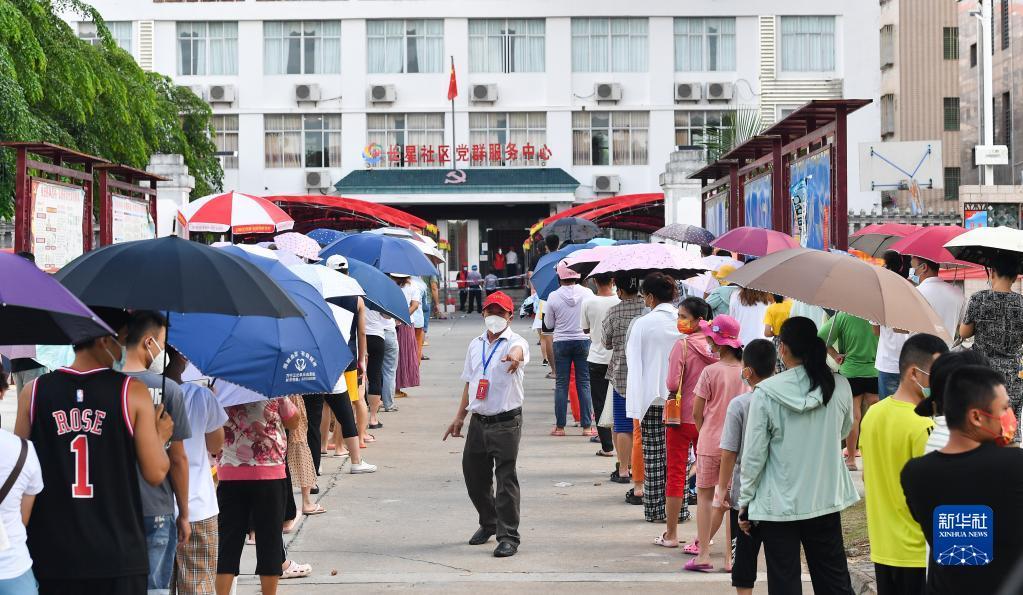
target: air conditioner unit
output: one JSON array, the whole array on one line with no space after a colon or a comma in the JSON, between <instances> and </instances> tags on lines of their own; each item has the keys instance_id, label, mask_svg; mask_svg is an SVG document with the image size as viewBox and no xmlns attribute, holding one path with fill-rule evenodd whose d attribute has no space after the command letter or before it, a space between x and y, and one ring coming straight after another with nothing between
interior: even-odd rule
<instances>
[{"instance_id":1,"label":"air conditioner unit","mask_svg":"<svg viewBox=\"0 0 1023 595\"><path fill-rule=\"evenodd\" d=\"M604 82L606 83L595 83L594 88L594 96L598 102L619 102L622 98L622 86L618 83Z\"/></svg>"},{"instance_id":2,"label":"air conditioner unit","mask_svg":"<svg viewBox=\"0 0 1023 595\"><path fill-rule=\"evenodd\" d=\"M393 103L396 99L396 94L394 85L371 85L369 88L369 99L370 103Z\"/></svg>"},{"instance_id":3,"label":"air conditioner unit","mask_svg":"<svg viewBox=\"0 0 1023 595\"><path fill-rule=\"evenodd\" d=\"M712 82L707 84L707 92L706 96L709 101L729 101L733 98L734 84L727 82Z\"/></svg>"},{"instance_id":4,"label":"air conditioner unit","mask_svg":"<svg viewBox=\"0 0 1023 595\"><path fill-rule=\"evenodd\" d=\"M211 103L233 103L236 99L236 90L234 85L210 85L208 93L208 101Z\"/></svg>"},{"instance_id":5,"label":"air conditioner unit","mask_svg":"<svg viewBox=\"0 0 1023 595\"><path fill-rule=\"evenodd\" d=\"M206 88L201 85L191 85L186 87L193 92L196 96L203 100L206 100Z\"/></svg>"},{"instance_id":6,"label":"air conditioner unit","mask_svg":"<svg viewBox=\"0 0 1023 595\"><path fill-rule=\"evenodd\" d=\"M698 83L676 83L675 86L674 96L676 101L699 101L702 97L702 86Z\"/></svg>"},{"instance_id":7,"label":"air conditioner unit","mask_svg":"<svg viewBox=\"0 0 1023 595\"><path fill-rule=\"evenodd\" d=\"M295 84L294 94L296 102L316 102L320 100L321 96L321 90L319 84Z\"/></svg>"},{"instance_id":8,"label":"air conditioner unit","mask_svg":"<svg viewBox=\"0 0 1023 595\"><path fill-rule=\"evenodd\" d=\"M620 177L616 175L595 175L593 179L593 188L594 192L605 193L616 193L620 191Z\"/></svg>"},{"instance_id":9,"label":"air conditioner unit","mask_svg":"<svg viewBox=\"0 0 1023 595\"><path fill-rule=\"evenodd\" d=\"M477 103L492 103L496 101L498 97L496 84L475 84L471 86L471 92L470 97L472 102Z\"/></svg>"},{"instance_id":10,"label":"air conditioner unit","mask_svg":"<svg viewBox=\"0 0 1023 595\"><path fill-rule=\"evenodd\" d=\"M331 188L331 184L330 173L325 170L307 170L305 173L305 184L307 189L315 189L319 190Z\"/></svg>"}]
</instances>

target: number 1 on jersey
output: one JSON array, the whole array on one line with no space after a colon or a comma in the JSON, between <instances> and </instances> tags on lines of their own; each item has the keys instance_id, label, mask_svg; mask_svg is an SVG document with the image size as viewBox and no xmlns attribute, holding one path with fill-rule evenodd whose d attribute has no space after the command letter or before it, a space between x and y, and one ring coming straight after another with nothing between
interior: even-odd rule
<instances>
[{"instance_id":1,"label":"number 1 on jersey","mask_svg":"<svg viewBox=\"0 0 1023 595\"><path fill-rule=\"evenodd\" d=\"M71 486L73 498L93 498L93 486L89 480L89 457L87 436L82 434L75 437L70 444L70 449L75 458L75 483Z\"/></svg>"}]
</instances>

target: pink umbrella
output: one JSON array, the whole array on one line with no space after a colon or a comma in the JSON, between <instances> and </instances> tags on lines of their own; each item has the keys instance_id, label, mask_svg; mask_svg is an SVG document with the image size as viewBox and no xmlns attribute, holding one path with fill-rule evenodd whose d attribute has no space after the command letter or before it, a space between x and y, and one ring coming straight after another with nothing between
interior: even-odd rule
<instances>
[{"instance_id":1,"label":"pink umbrella","mask_svg":"<svg viewBox=\"0 0 1023 595\"><path fill-rule=\"evenodd\" d=\"M182 227L192 232L206 232L239 234L260 233L270 233L290 230L295 222L290 216L270 201L258 197L232 191L224 193L206 196L184 206L178 212L178 220Z\"/></svg>"},{"instance_id":2,"label":"pink umbrella","mask_svg":"<svg viewBox=\"0 0 1023 595\"><path fill-rule=\"evenodd\" d=\"M768 229L744 226L732 229L711 242L711 246L725 250L751 256L762 257L772 253L801 246L795 239L784 233Z\"/></svg>"},{"instance_id":3,"label":"pink umbrella","mask_svg":"<svg viewBox=\"0 0 1023 595\"><path fill-rule=\"evenodd\" d=\"M595 246L597 247L587 249L579 250L568 255L564 259L570 268L579 272L584 276L589 275L593 269L602 259L610 254L615 246Z\"/></svg>"},{"instance_id":4,"label":"pink umbrella","mask_svg":"<svg viewBox=\"0 0 1023 595\"><path fill-rule=\"evenodd\" d=\"M976 267L976 264L956 259L945 246L950 240L961 235L967 231L964 227L953 225L951 226L931 226L922 228L890 245L888 249L903 255L921 258L943 265L958 267Z\"/></svg>"},{"instance_id":5,"label":"pink umbrella","mask_svg":"<svg viewBox=\"0 0 1023 595\"><path fill-rule=\"evenodd\" d=\"M708 267L702 264L699 258L680 246L655 243L634 244L611 246L608 251L601 253L601 259L589 274L611 273L621 271L652 271L659 270L680 278L687 278L708 270Z\"/></svg>"},{"instance_id":6,"label":"pink umbrella","mask_svg":"<svg viewBox=\"0 0 1023 595\"><path fill-rule=\"evenodd\" d=\"M274 243L279 250L285 251L305 259L312 261L320 261L319 255L320 247L316 241L305 235L295 232L289 232L275 236Z\"/></svg>"}]
</instances>

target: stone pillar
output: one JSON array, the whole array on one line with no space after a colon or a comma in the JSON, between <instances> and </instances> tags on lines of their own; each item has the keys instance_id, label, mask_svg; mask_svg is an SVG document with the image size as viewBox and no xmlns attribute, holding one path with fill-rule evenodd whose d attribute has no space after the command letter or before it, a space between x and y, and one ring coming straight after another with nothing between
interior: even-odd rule
<instances>
[{"instance_id":1,"label":"stone pillar","mask_svg":"<svg viewBox=\"0 0 1023 595\"><path fill-rule=\"evenodd\" d=\"M685 146L671 153L664 173L660 174L659 181L665 196L665 225L676 223L684 223L700 226L702 218L701 181L688 179L688 176L706 166L703 147Z\"/></svg>"},{"instance_id":2,"label":"stone pillar","mask_svg":"<svg viewBox=\"0 0 1023 595\"><path fill-rule=\"evenodd\" d=\"M153 154L146 168L148 172L170 179L157 184L157 236L161 237L175 234L175 227L174 223L178 210L189 202L190 193L195 187L194 177L190 175L182 154ZM188 237L181 230L177 230L177 235Z\"/></svg>"}]
</instances>

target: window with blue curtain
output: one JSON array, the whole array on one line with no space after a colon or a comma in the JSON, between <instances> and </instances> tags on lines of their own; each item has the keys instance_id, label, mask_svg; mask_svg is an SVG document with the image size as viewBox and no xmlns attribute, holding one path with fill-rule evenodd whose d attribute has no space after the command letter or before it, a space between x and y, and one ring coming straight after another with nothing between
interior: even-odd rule
<instances>
[{"instance_id":1,"label":"window with blue curtain","mask_svg":"<svg viewBox=\"0 0 1023 595\"><path fill-rule=\"evenodd\" d=\"M830 72L835 70L835 29L836 21L834 16L781 16L781 70L791 72Z\"/></svg>"},{"instance_id":2,"label":"window with blue curtain","mask_svg":"<svg viewBox=\"0 0 1023 595\"><path fill-rule=\"evenodd\" d=\"M736 50L735 19L730 17L722 18L674 18L675 71L728 71L735 70Z\"/></svg>"},{"instance_id":3,"label":"window with blue curtain","mask_svg":"<svg viewBox=\"0 0 1023 595\"><path fill-rule=\"evenodd\" d=\"M648 18L572 18L572 60L574 72L646 72L648 68Z\"/></svg>"},{"instance_id":4,"label":"window with blue curtain","mask_svg":"<svg viewBox=\"0 0 1023 595\"><path fill-rule=\"evenodd\" d=\"M469 40L470 72L501 72L505 73L526 72L545 72L545 19L469 19Z\"/></svg>"},{"instance_id":5,"label":"window with blue curtain","mask_svg":"<svg viewBox=\"0 0 1023 595\"><path fill-rule=\"evenodd\" d=\"M367 69L369 73L438 73L444 70L443 19L387 19L367 21Z\"/></svg>"},{"instance_id":6,"label":"window with blue curtain","mask_svg":"<svg viewBox=\"0 0 1023 595\"><path fill-rule=\"evenodd\" d=\"M340 21L266 21L264 25L264 72L269 75L290 74L339 74L341 69Z\"/></svg>"}]
</instances>

